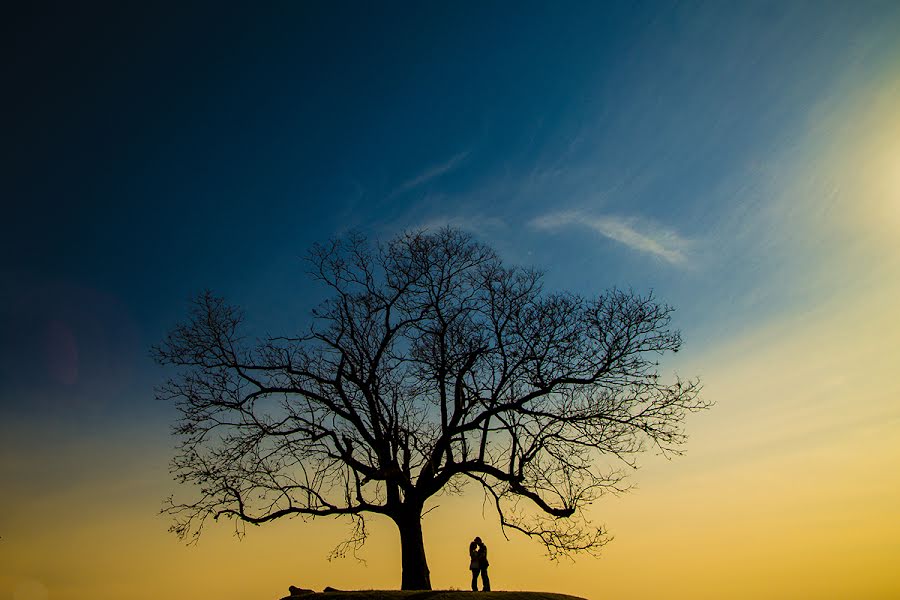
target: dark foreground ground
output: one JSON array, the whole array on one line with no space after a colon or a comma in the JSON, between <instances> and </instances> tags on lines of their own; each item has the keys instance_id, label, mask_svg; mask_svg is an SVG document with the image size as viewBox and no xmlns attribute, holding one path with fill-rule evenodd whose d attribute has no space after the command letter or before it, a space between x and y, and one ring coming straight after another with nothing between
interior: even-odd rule
<instances>
[{"instance_id":1,"label":"dark foreground ground","mask_svg":"<svg viewBox=\"0 0 900 600\"><path fill-rule=\"evenodd\" d=\"M513 591L473 592L469 591L448 591L444 590L424 591L368 590L363 591L341 591L314 593L301 596L286 597L295 600L586 600L578 597L554 593Z\"/></svg>"}]
</instances>

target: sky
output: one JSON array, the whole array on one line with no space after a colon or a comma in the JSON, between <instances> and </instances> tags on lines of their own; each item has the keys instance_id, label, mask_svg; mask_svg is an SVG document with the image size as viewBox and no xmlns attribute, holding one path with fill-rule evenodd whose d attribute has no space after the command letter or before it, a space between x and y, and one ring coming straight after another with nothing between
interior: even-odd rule
<instances>
[{"instance_id":1,"label":"sky","mask_svg":"<svg viewBox=\"0 0 900 600\"><path fill-rule=\"evenodd\" d=\"M135 599L280 597L288 587L359 589L399 587L399 540L392 523L375 520L361 561L325 559L349 529L342 521L281 520L236 539L227 524L207 528L196 547L184 547L158 513L167 495L184 493L171 478L173 407L153 399L165 376L148 352L187 312L188 299L207 287L246 308L250 329L261 334L295 331L324 293L306 277L303 256L310 246L354 229L381 240L412 228L459 227L496 248L506 262L543 268L548 288L593 295L614 286L653 293L675 307L684 350L661 365L665 375L700 376L713 409L688 418L686 455L669 460L648 453L632 476L633 492L595 503L588 512L615 537L599 557L551 564L535 542L502 533L479 494L439 498L423 524L434 587L467 588L467 541L479 534L490 545L494 589L555 591L590 598L897 598L900 592L900 313L900 4L893 2L751 2L470 3L30 3L3 18L0 200L0 597L18 600L83 600L127 594Z\"/></svg>"}]
</instances>

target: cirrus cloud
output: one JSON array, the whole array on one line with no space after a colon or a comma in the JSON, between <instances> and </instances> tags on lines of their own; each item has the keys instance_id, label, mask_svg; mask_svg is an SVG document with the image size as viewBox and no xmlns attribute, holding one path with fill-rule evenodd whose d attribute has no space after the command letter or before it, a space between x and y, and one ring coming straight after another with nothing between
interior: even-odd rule
<instances>
[{"instance_id":1,"label":"cirrus cloud","mask_svg":"<svg viewBox=\"0 0 900 600\"><path fill-rule=\"evenodd\" d=\"M553 231L570 227L585 227L607 238L622 244L633 250L652 255L673 265L686 266L688 258L687 253L690 242L675 231L635 217L623 217L608 215L589 215L579 210L546 213L533 219L528 223L533 228L545 231Z\"/></svg>"}]
</instances>

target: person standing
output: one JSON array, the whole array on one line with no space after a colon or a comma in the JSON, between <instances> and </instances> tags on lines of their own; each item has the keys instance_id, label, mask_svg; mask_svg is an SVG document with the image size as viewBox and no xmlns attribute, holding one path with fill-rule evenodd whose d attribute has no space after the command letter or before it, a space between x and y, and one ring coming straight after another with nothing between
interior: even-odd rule
<instances>
[{"instance_id":1,"label":"person standing","mask_svg":"<svg viewBox=\"0 0 900 600\"><path fill-rule=\"evenodd\" d=\"M470 568L472 575L471 587L472 591L478 591L477 584L478 575L480 570L479 549L477 541L472 541L469 546L470 564Z\"/></svg>"},{"instance_id":2,"label":"person standing","mask_svg":"<svg viewBox=\"0 0 900 600\"><path fill-rule=\"evenodd\" d=\"M490 592L490 582L487 569L489 565L487 554L487 548L480 538L476 537L470 545L469 549L470 559L470 569L472 572L472 590L477 592L477 580L480 573L482 581L482 591Z\"/></svg>"}]
</instances>

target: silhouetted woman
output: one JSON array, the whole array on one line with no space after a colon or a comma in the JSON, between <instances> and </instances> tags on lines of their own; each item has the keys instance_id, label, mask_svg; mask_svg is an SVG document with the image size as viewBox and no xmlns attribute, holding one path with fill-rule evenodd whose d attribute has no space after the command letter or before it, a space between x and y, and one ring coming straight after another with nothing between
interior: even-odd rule
<instances>
[{"instance_id":1,"label":"silhouetted woman","mask_svg":"<svg viewBox=\"0 0 900 600\"><path fill-rule=\"evenodd\" d=\"M477 581L479 573L481 574L483 591L490 591L490 583L487 570L489 563L487 557L487 548L478 536L470 544L469 550L470 558L470 569L472 572L472 590L477 592Z\"/></svg>"}]
</instances>

